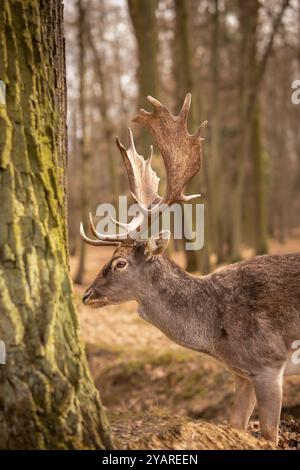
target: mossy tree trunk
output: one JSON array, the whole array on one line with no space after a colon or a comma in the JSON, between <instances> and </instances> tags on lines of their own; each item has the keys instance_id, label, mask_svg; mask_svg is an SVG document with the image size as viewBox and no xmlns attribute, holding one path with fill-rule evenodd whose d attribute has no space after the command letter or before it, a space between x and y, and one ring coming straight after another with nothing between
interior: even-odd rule
<instances>
[{"instance_id":1,"label":"mossy tree trunk","mask_svg":"<svg viewBox=\"0 0 300 470\"><path fill-rule=\"evenodd\" d=\"M107 448L112 445L103 409L89 372L83 347L79 338L78 321L72 298L72 289L69 275L66 239L64 175L66 160L65 94L65 75L62 3L57 0L29 0L25 1L2 0L0 12L0 79L7 84L7 105L0 105L0 197L1 203L0 226L0 339L5 341L7 352L6 365L0 366L0 449Z\"/></svg>"}]
</instances>

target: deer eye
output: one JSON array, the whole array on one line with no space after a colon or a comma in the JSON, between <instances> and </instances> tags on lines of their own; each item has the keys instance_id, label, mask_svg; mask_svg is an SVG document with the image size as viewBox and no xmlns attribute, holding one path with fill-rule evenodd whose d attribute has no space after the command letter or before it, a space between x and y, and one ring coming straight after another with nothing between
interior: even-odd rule
<instances>
[{"instance_id":1,"label":"deer eye","mask_svg":"<svg viewBox=\"0 0 300 470\"><path fill-rule=\"evenodd\" d=\"M127 264L127 261L125 260L119 260L115 265L116 268L120 269L124 268Z\"/></svg>"}]
</instances>

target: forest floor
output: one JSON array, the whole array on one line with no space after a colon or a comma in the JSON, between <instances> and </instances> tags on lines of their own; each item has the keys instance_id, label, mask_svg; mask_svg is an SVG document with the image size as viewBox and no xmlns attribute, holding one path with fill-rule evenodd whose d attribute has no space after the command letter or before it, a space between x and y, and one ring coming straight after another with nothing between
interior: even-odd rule
<instances>
[{"instance_id":1,"label":"forest floor","mask_svg":"<svg viewBox=\"0 0 300 470\"><path fill-rule=\"evenodd\" d=\"M88 247L87 254L87 269L83 286L75 286L75 297L80 315L81 330L92 374L108 414L118 447L136 449L246 449L273 448L271 444L259 438L259 428L256 410L253 416L247 433L230 428L226 423L233 396L234 387L231 375L223 366L210 357L183 348L173 343L151 325L139 318L135 302L93 310L81 304L81 296L103 265L113 253L113 249ZM279 449L300 449L300 377L290 377L285 380L283 409L280 430ZM300 252L300 232L283 245L274 242L270 243L270 253ZM71 269L74 274L77 263L76 257L71 257ZM176 259L181 264L182 258Z\"/></svg>"}]
</instances>

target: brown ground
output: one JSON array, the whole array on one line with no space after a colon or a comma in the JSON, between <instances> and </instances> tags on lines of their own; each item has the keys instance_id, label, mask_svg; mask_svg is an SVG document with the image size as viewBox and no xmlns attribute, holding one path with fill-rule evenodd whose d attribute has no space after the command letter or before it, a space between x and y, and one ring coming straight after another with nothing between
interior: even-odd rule
<instances>
[{"instance_id":1,"label":"brown ground","mask_svg":"<svg viewBox=\"0 0 300 470\"><path fill-rule=\"evenodd\" d=\"M80 315L82 333L93 377L101 393L102 400L106 406L113 430L120 447L126 448L171 449L240 449L273 448L266 442L259 439L259 428L256 414L250 426L250 433L236 431L225 424L233 392L233 381L229 373L212 358L177 346L151 325L140 319L136 311L136 304L131 302L118 306L107 307L100 310L92 310L82 305L80 299L83 292L112 253L113 249L88 247L87 271L84 286L75 286L75 295ZM284 394L284 404L279 447L287 449L300 449L300 377L291 377L286 380ZM271 242L271 253L279 253L300 251L300 236L294 236L286 245ZM71 258L71 268L74 273L76 266L76 258ZM245 256L252 254L245 252Z\"/></svg>"}]
</instances>

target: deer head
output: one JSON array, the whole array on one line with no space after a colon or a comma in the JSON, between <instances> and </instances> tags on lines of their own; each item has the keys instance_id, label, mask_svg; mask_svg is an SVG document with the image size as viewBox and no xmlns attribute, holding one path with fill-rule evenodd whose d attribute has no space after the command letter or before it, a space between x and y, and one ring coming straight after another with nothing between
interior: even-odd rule
<instances>
[{"instance_id":1,"label":"deer head","mask_svg":"<svg viewBox=\"0 0 300 470\"><path fill-rule=\"evenodd\" d=\"M98 232L95 227L90 213L90 230L96 239L87 238L82 223L80 227L80 233L83 240L87 243L98 246L117 246L116 250L111 259L102 269L92 284L86 291L83 297L83 302L93 307L97 307L137 299L141 284L153 270L167 246L170 235L169 231L164 231L146 240L132 238L131 233L138 231L142 234L147 220L160 214L162 209L169 206L178 201L188 201L200 195L184 196L183 191L185 186L201 167L202 154L201 145L203 140L200 135L201 129L206 122L202 124L197 132L191 136L187 129L187 121L191 100L191 95L187 93L180 113L176 116L172 115L160 102L149 96L148 100L153 106L153 112L148 112L141 108L133 121L141 124L148 128L152 134L164 161L167 181L166 192L163 197L159 196L158 189L159 179L151 167L152 149L150 157L147 161L136 151L132 134L129 128L129 147L126 149L117 138L116 142L120 150L128 175L132 197L137 202L139 210L137 215L127 225L116 221L114 222L124 228L125 232L109 236Z\"/></svg>"}]
</instances>

